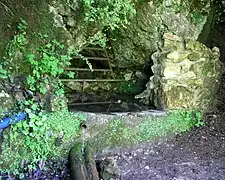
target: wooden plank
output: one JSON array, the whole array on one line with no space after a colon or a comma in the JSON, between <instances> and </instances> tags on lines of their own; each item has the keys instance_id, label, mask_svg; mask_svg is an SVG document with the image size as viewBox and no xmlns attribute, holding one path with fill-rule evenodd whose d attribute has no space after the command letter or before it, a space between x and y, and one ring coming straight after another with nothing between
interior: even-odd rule
<instances>
[{"instance_id":1,"label":"wooden plank","mask_svg":"<svg viewBox=\"0 0 225 180\"><path fill-rule=\"evenodd\" d=\"M115 102L107 101L109 102L88 102L74 103L70 103L69 106L73 106L86 105L95 105L102 104L106 104L117 103Z\"/></svg>"},{"instance_id":2,"label":"wooden plank","mask_svg":"<svg viewBox=\"0 0 225 180\"><path fill-rule=\"evenodd\" d=\"M76 82L113 82L122 81L126 81L123 79L59 79L63 82L67 82L71 81Z\"/></svg>"},{"instance_id":3,"label":"wooden plank","mask_svg":"<svg viewBox=\"0 0 225 180\"><path fill-rule=\"evenodd\" d=\"M92 70L89 68L66 68L63 70L76 71L90 71L94 70L92 71L106 72L110 72L113 70L109 69L92 69Z\"/></svg>"},{"instance_id":4,"label":"wooden plank","mask_svg":"<svg viewBox=\"0 0 225 180\"><path fill-rule=\"evenodd\" d=\"M112 69L109 57L107 51L105 51L108 61L108 64L110 69L112 73L113 78L115 79L115 75Z\"/></svg>"},{"instance_id":5,"label":"wooden plank","mask_svg":"<svg viewBox=\"0 0 225 180\"><path fill-rule=\"evenodd\" d=\"M86 58L89 60L104 60L102 61L107 60L109 59L105 57L104 57L83 57ZM74 59L81 59L83 58L79 57L75 56Z\"/></svg>"},{"instance_id":6,"label":"wooden plank","mask_svg":"<svg viewBox=\"0 0 225 180\"><path fill-rule=\"evenodd\" d=\"M86 47L82 49L85 50L95 50L104 51L106 50L102 48L92 47Z\"/></svg>"}]
</instances>

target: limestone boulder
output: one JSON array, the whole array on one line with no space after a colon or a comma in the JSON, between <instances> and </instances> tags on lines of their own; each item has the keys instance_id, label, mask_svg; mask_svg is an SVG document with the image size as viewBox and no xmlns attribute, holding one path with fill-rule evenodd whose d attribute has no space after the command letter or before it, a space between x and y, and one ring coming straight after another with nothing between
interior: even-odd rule
<instances>
[{"instance_id":1,"label":"limestone boulder","mask_svg":"<svg viewBox=\"0 0 225 180\"><path fill-rule=\"evenodd\" d=\"M222 71L222 66L219 60L219 56L220 56L218 48L209 49L204 45L196 41L191 40L187 43L187 47L184 51L179 49L179 42L177 42L177 48L171 48L170 43L172 40L165 39L165 45L164 49L170 49L170 51L164 58L160 65L162 66L162 75L160 81L160 86L159 86L153 90L155 93L154 101L157 107L162 106L161 108L171 109L182 108L191 108L203 110L209 110L216 103L216 99L220 84L220 78ZM162 96L156 96L156 94L160 94Z\"/></svg>"}]
</instances>

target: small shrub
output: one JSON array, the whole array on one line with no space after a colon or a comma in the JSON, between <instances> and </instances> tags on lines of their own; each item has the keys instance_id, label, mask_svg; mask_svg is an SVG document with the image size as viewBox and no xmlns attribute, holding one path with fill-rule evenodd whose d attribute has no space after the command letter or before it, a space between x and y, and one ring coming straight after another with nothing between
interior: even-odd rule
<instances>
[{"instance_id":1,"label":"small shrub","mask_svg":"<svg viewBox=\"0 0 225 180\"><path fill-rule=\"evenodd\" d=\"M102 27L107 27L112 30L116 29L120 26L124 26L128 24L128 20L133 17L136 13L136 11L134 7L134 3L130 0L116 0L118 1L110 0L105 1L93 0L83 0L84 7L85 11L85 21L91 23L96 23L100 25Z\"/></svg>"},{"instance_id":2,"label":"small shrub","mask_svg":"<svg viewBox=\"0 0 225 180\"><path fill-rule=\"evenodd\" d=\"M97 45L96 44L101 46L104 47L106 46L107 38L107 31L114 31L114 30L119 28L120 27L125 27L129 24L129 20L135 16L136 15L136 11L134 2L131 0L116 0L118 1L110 0L105 1L99 0L82 0L83 5L84 9L84 21L91 26L96 26L98 30L94 35L89 38L88 37L88 42L92 44Z\"/></svg>"}]
</instances>

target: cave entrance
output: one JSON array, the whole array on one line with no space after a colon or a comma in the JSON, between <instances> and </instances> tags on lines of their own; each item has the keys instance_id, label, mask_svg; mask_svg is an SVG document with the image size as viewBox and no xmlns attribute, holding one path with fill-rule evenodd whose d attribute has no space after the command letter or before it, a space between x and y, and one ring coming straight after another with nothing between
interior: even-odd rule
<instances>
[{"instance_id":1,"label":"cave entrance","mask_svg":"<svg viewBox=\"0 0 225 180\"><path fill-rule=\"evenodd\" d=\"M142 79L134 78L128 79L122 75L125 74L126 69L121 69L114 67L111 63L111 59L108 54L107 50L100 47L86 47L81 51L79 56L75 56L71 61L71 66L65 69L65 71L70 71L74 73L74 78L66 78L66 76L62 77L61 80L66 86L67 97L69 101L68 105L71 110L81 111L96 112L106 113L113 112L122 112L139 111L148 110L149 108L153 109L153 106L149 106L143 103L139 100L135 99L135 95L141 92L145 87L146 79L140 78ZM132 76L131 71L128 75Z\"/></svg>"}]
</instances>

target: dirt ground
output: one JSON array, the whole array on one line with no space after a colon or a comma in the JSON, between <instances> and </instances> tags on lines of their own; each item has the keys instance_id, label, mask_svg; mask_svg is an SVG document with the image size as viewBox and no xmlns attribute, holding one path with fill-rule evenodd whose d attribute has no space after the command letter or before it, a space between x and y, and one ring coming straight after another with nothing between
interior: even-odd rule
<instances>
[{"instance_id":1,"label":"dirt ground","mask_svg":"<svg viewBox=\"0 0 225 180\"><path fill-rule=\"evenodd\" d=\"M193 129L193 130L187 133L159 143L146 145L135 149L130 149L120 153L114 154L114 156L121 171L121 179L124 180L225 180L225 130L224 115L208 115L206 122L207 126Z\"/></svg>"}]
</instances>

